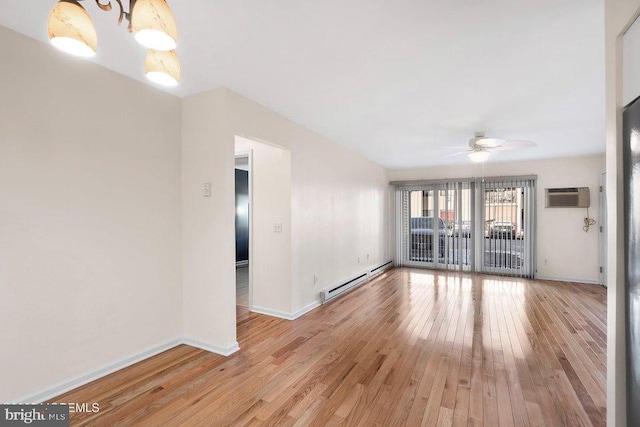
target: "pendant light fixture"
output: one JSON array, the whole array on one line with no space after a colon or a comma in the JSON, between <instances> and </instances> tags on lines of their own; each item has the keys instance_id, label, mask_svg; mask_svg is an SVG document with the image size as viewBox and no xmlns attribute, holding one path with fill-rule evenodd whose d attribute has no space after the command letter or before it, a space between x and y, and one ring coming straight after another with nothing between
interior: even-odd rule
<instances>
[{"instance_id":1,"label":"pendant light fixture","mask_svg":"<svg viewBox=\"0 0 640 427\"><path fill-rule=\"evenodd\" d=\"M180 66L175 49L177 45L177 28L175 20L166 0L129 0L129 12L126 12L122 3L127 0L94 0L97 6L103 11L112 11L114 1L119 7L118 25L125 19L129 22L128 29L140 44L150 49L145 62L145 75L152 81L161 85L172 86L177 85L180 79ZM88 57L95 55L98 48L96 29L90 16L80 2L85 0L60 0L51 11L48 22L48 33L51 43L56 47L66 52L77 56Z\"/></svg>"},{"instance_id":2,"label":"pendant light fixture","mask_svg":"<svg viewBox=\"0 0 640 427\"><path fill-rule=\"evenodd\" d=\"M51 43L58 48L73 55L83 57L89 57L94 55L97 51L97 36L94 24L91 18L84 8L75 0L60 0L50 13L48 23L48 33Z\"/></svg>"},{"instance_id":3,"label":"pendant light fixture","mask_svg":"<svg viewBox=\"0 0 640 427\"><path fill-rule=\"evenodd\" d=\"M166 86L177 86L180 79L180 67L177 55L174 50L166 51L151 50L148 54L145 63L145 75L153 82Z\"/></svg>"},{"instance_id":4,"label":"pendant light fixture","mask_svg":"<svg viewBox=\"0 0 640 427\"><path fill-rule=\"evenodd\" d=\"M175 21L168 5L165 0L137 0L133 9L131 22L133 35L139 43L150 49L158 51L167 51L175 49L177 45L177 29Z\"/></svg>"}]
</instances>

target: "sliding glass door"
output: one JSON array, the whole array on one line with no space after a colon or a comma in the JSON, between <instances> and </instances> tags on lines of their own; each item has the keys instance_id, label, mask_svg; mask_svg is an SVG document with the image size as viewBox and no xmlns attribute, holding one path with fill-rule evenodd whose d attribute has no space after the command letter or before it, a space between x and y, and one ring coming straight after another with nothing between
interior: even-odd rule
<instances>
[{"instance_id":1,"label":"sliding glass door","mask_svg":"<svg viewBox=\"0 0 640 427\"><path fill-rule=\"evenodd\" d=\"M442 191L444 205L440 212L440 216L446 219L447 226L446 255L445 265L450 269L455 269L470 270L472 265L473 255L472 212L473 202L472 183L467 182L449 183L447 189Z\"/></svg>"},{"instance_id":2,"label":"sliding glass door","mask_svg":"<svg viewBox=\"0 0 640 427\"><path fill-rule=\"evenodd\" d=\"M525 277L534 277L535 176L510 179L500 178L491 179L438 181L418 183L405 183L396 186L398 243L396 256L399 265L466 271L475 271Z\"/></svg>"},{"instance_id":3,"label":"sliding glass door","mask_svg":"<svg viewBox=\"0 0 640 427\"><path fill-rule=\"evenodd\" d=\"M534 244L535 181L531 179L497 179L499 180L481 181L479 187L481 206L480 213L484 236L480 255L482 260L477 271L514 276L527 277L534 277Z\"/></svg>"},{"instance_id":4,"label":"sliding glass door","mask_svg":"<svg viewBox=\"0 0 640 427\"><path fill-rule=\"evenodd\" d=\"M399 253L405 265L421 266L435 268L469 270L473 259L471 224L473 201L469 182L456 182L425 186L419 189L402 191L398 195L400 201L400 234L402 241L399 247Z\"/></svg>"},{"instance_id":5,"label":"sliding glass door","mask_svg":"<svg viewBox=\"0 0 640 427\"><path fill-rule=\"evenodd\" d=\"M409 260L418 263L436 264L444 254L444 238L445 232L443 223L434 217L436 203L434 190L425 190L421 191L411 191L408 193L409 197Z\"/></svg>"}]
</instances>

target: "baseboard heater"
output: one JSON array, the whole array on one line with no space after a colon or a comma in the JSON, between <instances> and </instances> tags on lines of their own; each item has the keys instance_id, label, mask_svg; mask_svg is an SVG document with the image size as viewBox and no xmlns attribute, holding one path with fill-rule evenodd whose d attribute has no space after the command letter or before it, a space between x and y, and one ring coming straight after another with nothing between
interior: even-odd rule
<instances>
[{"instance_id":1,"label":"baseboard heater","mask_svg":"<svg viewBox=\"0 0 640 427\"><path fill-rule=\"evenodd\" d=\"M389 261L355 276L340 284L332 288L325 290L320 293L321 303L323 304L347 292L368 281L372 278L380 274L393 265L393 261Z\"/></svg>"},{"instance_id":2,"label":"baseboard heater","mask_svg":"<svg viewBox=\"0 0 640 427\"><path fill-rule=\"evenodd\" d=\"M369 279L370 279L380 274L392 266L393 262L394 261L389 261L387 262L382 264L374 268L369 271Z\"/></svg>"}]
</instances>

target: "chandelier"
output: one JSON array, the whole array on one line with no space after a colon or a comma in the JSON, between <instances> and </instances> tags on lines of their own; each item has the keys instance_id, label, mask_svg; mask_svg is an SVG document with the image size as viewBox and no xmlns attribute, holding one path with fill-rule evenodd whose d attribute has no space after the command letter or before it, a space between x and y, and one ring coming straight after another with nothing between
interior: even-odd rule
<instances>
[{"instance_id":1,"label":"chandelier","mask_svg":"<svg viewBox=\"0 0 640 427\"><path fill-rule=\"evenodd\" d=\"M125 11L121 0L113 0L119 7L118 24L128 20L128 29L139 43L149 49L145 62L144 69L145 75L153 82L167 86L176 86L180 79L180 65L175 50L177 43L177 30L175 20L171 11L165 0L129 0L129 12ZM60 0L49 14L48 27L48 35L51 42L54 46L68 53L82 57L91 57L97 53L98 45L98 39L96 29L90 16L80 2L86 0ZM104 0L93 0L102 11L109 11L113 10L112 1Z\"/></svg>"}]
</instances>

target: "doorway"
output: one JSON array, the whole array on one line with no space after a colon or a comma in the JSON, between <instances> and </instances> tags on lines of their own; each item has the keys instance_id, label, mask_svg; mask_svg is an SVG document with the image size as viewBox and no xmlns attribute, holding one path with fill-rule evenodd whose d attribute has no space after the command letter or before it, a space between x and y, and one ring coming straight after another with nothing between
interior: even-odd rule
<instances>
[{"instance_id":1,"label":"doorway","mask_svg":"<svg viewBox=\"0 0 640 427\"><path fill-rule=\"evenodd\" d=\"M235 239L236 273L236 305L248 308L251 308L251 261L250 257L251 223L251 158L250 153L240 153L235 155Z\"/></svg>"}]
</instances>

